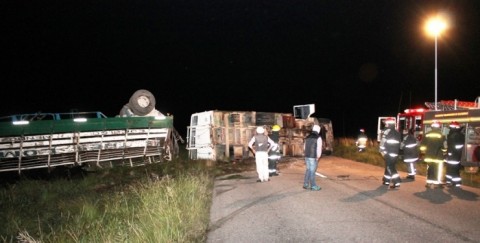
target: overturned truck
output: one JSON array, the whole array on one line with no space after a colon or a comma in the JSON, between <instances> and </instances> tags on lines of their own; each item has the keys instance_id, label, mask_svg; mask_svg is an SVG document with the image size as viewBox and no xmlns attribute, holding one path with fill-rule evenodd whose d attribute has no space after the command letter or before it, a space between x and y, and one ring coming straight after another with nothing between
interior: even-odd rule
<instances>
[{"instance_id":1,"label":"overturned truck","mask_svg":"<svg viewBox=\"0 0 480 243\"><path fill-rule=\"evenodd\" d=\"M279 144L283 156L304 156L304 139L311 131L314 124L320 125L322 129L320 133L323 139L323 154L328 155L332 153L334 140L332 123L330 119L319 117L315 111L315 104L308 104L306 105L298 105L293 107L293 113L262 112L254 111L228 111L214 110L196 113L192 114L190 124L187 128L187 148L190 159L222 160L226 161L233 160L241 160L254 156L248 149L248 142L254 134L257 126L263 126L271 135L271 127L278 124L281 128L279 132Z\"/></svg>"},{"instance_id":2,"label":"overturned truck","mask_svg":"<svg viewBox=\"0 0 480 243\"><path fill-rule=\"evenodd\" d=\"M60 166L86 166L90 168L94 168L118 165L136 166L169 160L178 155L179 147L178 142L183 140L173 126L173 117L164 115L155 109L155 101L153 96L148 90L138 90L121 110L120 115L113 117L107 117L101 112L40 113L13 115L0 118L0 172L15 171L21 172L25 170L40 169L46 168L50 169Z\"/></svg>"}]
</instances>

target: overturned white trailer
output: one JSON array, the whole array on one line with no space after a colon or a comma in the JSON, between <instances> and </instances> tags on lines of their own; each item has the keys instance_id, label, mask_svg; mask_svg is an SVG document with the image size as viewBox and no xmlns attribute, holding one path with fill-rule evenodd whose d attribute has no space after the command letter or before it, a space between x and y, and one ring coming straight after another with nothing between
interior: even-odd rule
<instances>
[{"instance_id":1,"label":"overturned white trailer","mask_svg":"<svg viewBox=\"0 0 480 243\"><path fill-rule=\"evenodd\" d=\"M314 124L322 126L321 134L324 141L323 146L323 155L330 155L333 151L333 144L334 140L332 123L330 119L316 117L314 104L294 106L293 113L260 112L256 111L227 111L213 110L195 113L191 115L190 126L187 127L187 147L190 159L225 160L241 160L253 156L248 149L248 142L254 134L257 126L264 126L270 135L272 125L278 125L282 128L279 133L279 145L284 156L303 156L304 139L311 131Z\"/></svg>"}]
</instances>

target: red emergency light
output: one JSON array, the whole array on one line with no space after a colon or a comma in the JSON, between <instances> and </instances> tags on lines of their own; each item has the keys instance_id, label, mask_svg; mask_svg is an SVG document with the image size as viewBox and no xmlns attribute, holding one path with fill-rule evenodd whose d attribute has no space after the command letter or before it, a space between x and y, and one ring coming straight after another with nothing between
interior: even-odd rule
<instances>
[{"instance_id":1,"label":"red emergency light","mask_svg":"<svg viewBox=\"0 0 480 243\"><path fill-rule=\"evenodd\" d=\"M424 113L425 109L421 108L416 108L418 109L405 109L405 113Z\"/></svg>"}]
</instances>

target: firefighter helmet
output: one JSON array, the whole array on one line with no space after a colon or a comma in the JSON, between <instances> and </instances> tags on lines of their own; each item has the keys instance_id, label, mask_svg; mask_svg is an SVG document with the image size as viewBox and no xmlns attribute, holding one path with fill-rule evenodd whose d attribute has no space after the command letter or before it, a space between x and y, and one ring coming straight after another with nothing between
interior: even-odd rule
<instances>
[{"instance_id":1,"label":"firefighter helmet","mask_svg":"<svg viewBox=\"0 0 480 243\"><path fill-rule=\"evenodd\" d=\"M265 131L264 128L259 126L259 127L256 128L256 132L259 134L264 134Z\"/></svg>"},{"instance_id":2,"label":"firefighter helmet","mask_svg":"<svg viewBox=\"0 0 480 243\"><path fill-rule=\"evenodd\" d=\"M385 120L385 124L388 125L396 124L395 123L395 119L393 118L388 118Z\"/></svg>"},{"instance_id":3,"label":"firefighter helmet","mask_svg":"<svg viewBox=\"0 0 480 243\"><path fill-rule=\"evenodd\" d=\"M279 125L273 125L272 127L272 131L280 131L280 129L281 129Z\"/></svg>"},{"instance_id":4,"label":"firefighter helmet","mask_svg":"<svg viewBox=\"0 0 480 243\"><path fill-rule=\"evenodd\" d=\"M440 128L441 126L440 122L438 121L433 121L431 125L432 128Z\"/></svg>"},{"instance_id":5,"label":"firefighter helmet","mask_svg":"<svg viewBox=\"0 0 480 243\"><path fill-rule=\"evenodd\" d=\"M458 122L454 121L452 121L449 125L450 128L455 129L459 129L460 128L460 124Z\"/></svg>"}]
</instances>

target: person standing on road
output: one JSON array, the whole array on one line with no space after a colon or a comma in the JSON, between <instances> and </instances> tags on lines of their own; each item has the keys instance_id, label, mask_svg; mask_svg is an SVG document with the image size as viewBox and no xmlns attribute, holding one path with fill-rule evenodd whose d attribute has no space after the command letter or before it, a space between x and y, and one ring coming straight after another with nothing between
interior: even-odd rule
<instances>
[{"instance_id":1,"label":"person standing on road","mask_svg":"<svg viewBox=\"0 0 480 243\"><path fill-rule=\"evenodd\" d=\"M314 125L310 134L306 137L305 142L304 148L306 169L304 178L304 182L303 189L310 189L314 191L317 191L321 189L316 183L315 174L318 166L318 162L322 154L322 150L323 142L321 137L319 134L321 129L319 125Z\"/></svg>"},{"instance_id":2,"label":"person standing on road","mask_svg":"<svg viewBox=\"0 0 480 243\"><path fill-rule=\"evenodd\" d=\"M259 178L256 182L265 182L269 181L268 157L268 153L271 148L276 145L273 140L268 137L265 133L265 129L260 126L256 128L256 134L251 139L248 144L248 146L252 151L255 157L256 166L256 170Z\"/></svg>"},{"instance_id":3,"label":"person standing on road","mask_svg":"<svg viewBox=\"0 0 480 243\"><path fill-rule=\"evenodd\" d=\"M401 143L400 149L403 150L403 162L405 162L407 166L407 170L408 174L406 178L408 179L415 180L416 170L416 162L418 161L419 157L419 142L417 138L416 138L414 134L414 130L413 128L408 131L410 132L404 137L404 138Z\"/></svg>"},{"instance_id":4,"label":"person standing on road","mask_svg":"<svg viewBox=\"0 0 480 243\"><path fill-rule=\"evenodd\" d=\"M281 156L281 152L279 142L279 133L281 129L282 128L278 125L273 125L272 128L272 132L270 136L273 141L274 141L275 145L271 148L269 153L268 156L269 176L277 176L279 175L278 166L278 161L280 160Z\"/></svg>"},{"instance_id":5,"label":"person standing on road","mask_svg":"<svg viewBox=\"0 0 480 243\"><path fill-rule=\"evenodd\" d=\"M385 121L386 125L385 131L383 133L381 141L379 146L380 152L383 156L385 160L385 169L383 179L383 185L390 185L391 188L395 188L400 186L401 180L396 168L396 164L398 157L400 148L401 136L399 132L395 128L395 120L391 118Z\"/></svg>"},{"instance_id":6,"label":"person standing on road","mask_svg":"<svg viewBox=\"0 0 480 243\"><path fill-rule=\"evenodd\" d=\"M450 131L447 136L447 157L445 161L446 163L446 182L447 186L451 186L460 187L462 183L462 179L460 176L460 166L461 168L460 161L461 159L465 141L465 135L461 132L461 128L459 122L454 121L449 124Z\"/></svg>"},{"instance_id":7,"label":"person standing on road","mask_svg":"<svg viewBox=\"0 0 480 243\"><path fill-rule=\"evenodd\" d=\"M427 132L421 143L420 150L425 153L424 160L427 164L427 174L426 187L435 186L439 186L442 184L443 166L445 149L446 145L446 141L445 137L441 132L441 124L437 121L433 121L431 125L431 131Z\"/></svg>"},{"instance_id":8,"label":"person standing on road","mask_svg":"<svg viewBox=\"0 0 480 243\"><path fill-rule=\"evenodd\" d=\"M362 129L360 129L360 132L358 136L356 141L356 145L358 150L358 152L362 152L366 150L368 138L366 134L365 135L365 131L362 127Z\"/></svg>"}]
</instances>

